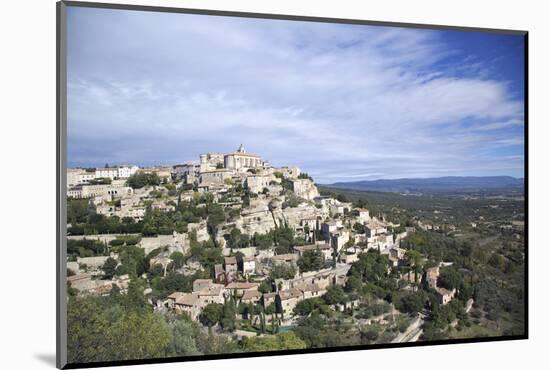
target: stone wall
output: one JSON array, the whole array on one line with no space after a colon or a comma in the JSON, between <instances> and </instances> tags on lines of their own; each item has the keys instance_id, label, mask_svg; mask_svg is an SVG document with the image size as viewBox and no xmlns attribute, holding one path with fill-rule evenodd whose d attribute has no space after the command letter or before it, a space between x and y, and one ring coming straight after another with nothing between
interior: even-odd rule
<instances>
[{"instance_id":1,"label":"stone wall","mask_svg":"<svg viewBox=\"0 0 550 370\"><path fill-rule=\"evenodd\" d=\"M307 200L312 200L319 196L319 192L316 186L311 180L307 179L296 179L292 180L293 188L294 193L299 197L303 198Z\"/></svg>"}]
</instances>

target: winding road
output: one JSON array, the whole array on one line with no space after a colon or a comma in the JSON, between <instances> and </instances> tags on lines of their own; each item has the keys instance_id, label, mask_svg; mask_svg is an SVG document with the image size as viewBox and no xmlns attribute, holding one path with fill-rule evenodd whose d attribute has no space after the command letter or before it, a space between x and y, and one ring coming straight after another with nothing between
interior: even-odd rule
<instances>
[{"instance_id":1,"label":"winding road","mask_svg":"<svg viewBox=\"0 0 550 370\"><path fill-rule=\"evenodd\" d=\"M413 342L417 341L420 337L422 333L422 325L424 324L424 320L425 316L423 314L419 313L417 318L413 321L405 331L405 332L398 334L392 341L392 343L396 343Z\"/></svg>"}]
</instances>

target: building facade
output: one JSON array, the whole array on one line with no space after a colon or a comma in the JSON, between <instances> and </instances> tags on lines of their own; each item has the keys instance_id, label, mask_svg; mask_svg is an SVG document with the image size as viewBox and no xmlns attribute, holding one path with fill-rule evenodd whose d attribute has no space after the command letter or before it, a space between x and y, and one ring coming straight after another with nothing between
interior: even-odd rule
<instances>
[{"instance_id":1,"label":"building facade","mask_svg":"<svg viewBox=\"0 0 550 370\"><path fill-rule=\"evenodd\" d=\"M241 171L246 171L250 169L260 169L264 167L264 164L260 157L254 154L247 153L242 144L241 144L237 151L232 153L226 154L224 157L224 167L230 169Z\"/></svg>"}]
</instances>

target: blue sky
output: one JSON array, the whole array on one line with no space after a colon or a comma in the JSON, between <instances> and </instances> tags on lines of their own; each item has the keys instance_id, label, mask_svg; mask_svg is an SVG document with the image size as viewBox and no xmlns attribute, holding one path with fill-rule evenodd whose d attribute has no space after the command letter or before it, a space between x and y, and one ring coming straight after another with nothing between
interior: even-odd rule
<instances>
[{"instance_id":1,"label":"blue sky","mask_svg":"<svg viewBox=\"0 0 550 370\"><path fill-rule=\"evenodd\" d=\"M415 177L509 175L522 178L524 166L523 40L521 36L483 33L320 23L68 7L68 163L70 167L125 163L143 165L180 163L197 159L200 152L232 152L239 144L277 165L298 165L321 183L389 178Z\"/></svg>"}]
</instances>

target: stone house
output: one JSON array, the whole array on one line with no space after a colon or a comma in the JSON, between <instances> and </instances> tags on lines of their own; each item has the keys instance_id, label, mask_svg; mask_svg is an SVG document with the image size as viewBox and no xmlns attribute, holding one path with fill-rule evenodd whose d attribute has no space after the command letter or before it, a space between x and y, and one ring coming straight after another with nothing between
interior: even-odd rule
<instances>
[{"instance_id":1,"label":"stone house","mask_svg":"<svg viewBox=\"0 0 550 370\"><path fill-rule=\"evenodd\" d=\"M426 271L426 284L427 284L429 288L433 289L437 288L437 282L440 272L438 265L437 267L428 268Z\"/></svg>"},{"instance_id":2,"label":"stone house","mask_svg":"<svg viewBox=\"0 0 550 370\"><path fill-rule=\"evenodd\" d=\"M339 258L340 262L348 264L351 264L359 259L359 254L361 251L361 249L354 247L350 247L340 253Z\"/></svg>"},{"instance_id":3,"label":"stone house","mask_svg":"<svg viewBox=\"0 0 550 370\"><path fill-rule=\"evenodd\" d=\"M227 281L227 279L225 271L222 264L216 264L214 267L214 271L215 281L218 283L225 284Z\"/></svg>"},{"instance_id":4,"label":"stone house","mask_svg":"<svg viewBox=\"0 0 550 370\"><path fill-rule=\"evenodd\" d=\"M345 203L337 201L334 201L330 206L330 213L334 215L343 215L350 211L351 207L351 203Z\"/></svg>"},{"instance_id":5,"label":"stone house","mask_svg":"<svg viewBox=\"0 0 550 370\"><path fill-rule=\"evenodd\" d=\"M317 297L319 297L326 293L326 289L325 288L321 288L318 284L306 284L304 285L296 287L302 292L302 298L305 299Z\"/></svg>"},{"instance_id":6,"label":"stone house","mask_svg":"<svg viewBox=\"0 0 550 370\"><path fill-rule=\"evenodd\" d=\"M338 251L342 249L346 243L350 240L350 232L344 228L342 227L343 228L338 228L335 232L331 232L330 237L331 246Z\"/></svg>"},{"instance_id":7,"label":"stone house","mask_svg":"<svg viewBox=\"0 0 550 370\"><path fill-rule=\"evenodd\" d=\"M200 290L209 288L213 283L210 279L197 279L193 281L193 291L195 292L200 291Z\"/></svg>"},{"instance_id":8,"label":"stone house","mask_svg":"<svg viewBox=\"0 0 550 370\"><path fill-rule=\"evenodd\" d=\"M374 236L387 233L387 227L385 223L381 221L374 219L372 219L366 222L365 223L365 228L367 237L370 238L374 237Z\"/></svg>"},{"instance_id":9,"label":"stone house","mask_svg":"<svg viewBox=\"0 0 550 370\"><path fill-rule=\"evenodd\" d=\"M179 293L177 296L173 296L177 293L173 293L172 298L169 297L172 302L173 300L173 306L174 310L186 313L192 320L197 321L201 312L203 306L198 295L194 293Z\"/></svg>"},{"instance_id":10,"label":"stone house","mask_svg":"<svg viewBox=\"0 0 550 370\"><path fill-rule=\"evenodd\" d=\"M243 282L232 282L225 286L225 292L226 296L230 295L235 293L237 297L242 297L245 292L248 291L257 291L258 289L259 284L257 283Z\"/></svg>"},{"instance_id":11,"label":"stone house","mask_svg":"<svg viewBox=\"0 0 550 370\"><path fill-rule=\"evenodd\" d=\"M295 246L294 249L299 257L302 257L305 252L308 251L320 251L324 257L325 260L331 260L332 258L333 249L330 244L323 242L315 244L302 246Z\"/></svg>"},{"instance_id":12,"label":"stone house","mask_svg":"<svg viewBox=\"0 0 550 370\"><path fill-rule=\"evenodd\" d=\"M449 303L454 297L456 293L456 288L451 291L441 287L436 287L435 289L438 295L439 301L439 303L445 305Z\"/></svg>"},{"instance_id":13,"label":"stone house","mask_svg":"<svg viewBox=\"0 0 550 370\"><path fill-rule=\"evenodd\" d=\"M364 208L358 208L354 210L357 212L357 217L360 222L366 222L370 220L370 217L369 210Z\"/></svg>"},{"instance_id":14,"label":"stone house","mask_svg":"<svg viewBox=\"0 0 550 370\"><path fill-rule=\"evenodd\" d=\"M271 262L274 264L295 264L298 258L299 257L295 254L279 254L281 255L276 255L270 258Z\"/></svg>"},{"instance_id":15,"label":"stone house","mask_svg":"<svg viewBox=\"0 0 550 370\"><path fill-rule=\"evenodd\" d=\"M342 227L342 222L339 220L331 220L329 221L323 222L321 225L321 231L323 236L326 240L330 240L330 235L335 232L340 228Z\"/></svg>"},{"instance_id":16,"label":"stone house","mask_svg":"<svg viewBox=\"0 0 550 370\"><path fill-rule=\"evenodd\" d=\"M289 288L291 289L280 291L278 295L280 302L280 307L283 314L290 315L293 311L293 310L297 303L303 299L302 291L296 288Z\"/></svg>"},{"instance_id":17,"label":"stone house","mask_svg":"<svg viewBox=\"0 0 550 370\"><path fill-rule=\"evenodd\" d=\"M199 180L200 184L210 185L211 184L224 184L226 179L231 179L232 175L233 175L233 171L226 169L216 169L208 171L200 172L199 176Z\"/></svg>"},{"instance_id":18,"label":"stone house","mask_svg":"<svg viewBox=\"0 0 550 370\"><path fill-rule=\"evenodd\" d=\"M270 304L275 302L276 303L278 295L278 293L273 292L271 293L267 293L263 294L262 299L264 308L267 308Z\"/></svg>"},{"instance_id":19,"label":"stone house","mask_svg":"<svg viewBox=\"0 0 550 370\"><path fill-rule=\"evenodd\" d=\"M232 256L230 257L226 257L224 258L225 272L228 273L232 273L230 272L237 273L238 271L238 265L236 257Z\"/></svg>"},{"instance_id":20,"label":"stone house","mask_svg":"<svg viewBox=\"0 0 550 370\"><path fill-rule=\"evenodd\" d=\"M246 185L250 192L255 193L261 193L264 189L269 187L271 182L275 177L269 174L260 174L256 175L251 175L246 177Z\"/></svg>"},{"instance_id":21,"label":"stone house","mask_svg":"<svg viewBox=\"0 0 550 370\"><path fill-rule=\"evenodd\" d=\"M254 255L249 257L243 257L242 260L242 271L243 275L250 274L254 274L256 269L256 263Z\"/></svg>"},{"instance_id":22,"label":"stone house","mask_svg":"<svg viewBox=\"0 0 550 370\"><path fill-rule=\"evenodd\" d=\"M317 188L313 182L309 179L295 179L291 180L294 193L299 197L308 200L312 200L319 196L319 192Z\"/></svg>"},{"instance_id":23,"label":"stone house","mask_svg":"<svg viewBox=\"0 0 550 370\"><path fill-rule=\"evenodd\" d=\"M223 284L217 284L213 283L209 286L193 292L193 294L196 294L200 301L203 307L208 304L213 303L224 304L224 298L225 288Z\"/></svg>"},{"instance_id":24,"label":"stone house","mask_svg":"<svg viewBox=\"0 0 550 370\"><path fill-rule=\"evenodd\" d=\"M241 298L241 303L248 304L258 304L262 297L262 293L257 290L245 290Z\"/></svg>"}]
</instances>

